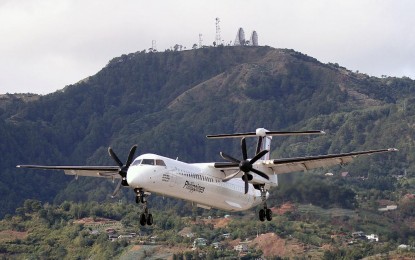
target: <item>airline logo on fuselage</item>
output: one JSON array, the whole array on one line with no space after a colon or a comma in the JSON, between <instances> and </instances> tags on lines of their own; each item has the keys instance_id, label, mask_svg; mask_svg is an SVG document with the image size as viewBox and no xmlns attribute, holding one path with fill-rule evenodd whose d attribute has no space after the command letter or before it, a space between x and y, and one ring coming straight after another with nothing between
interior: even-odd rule
<instances>
[{"instance_id":1,"label":"airline logo on fuselage","mask_svg":"<svg viewBox=\"0 0 415 260\"><path fill-rule=\"evenodd\" d=\"M205 187L199 185L194 183L194 182L185 181L185 185L182 187L189 190L189 192L193 192L195 191L201 193L203 193L205 189Z\"/></svg>"},{"instance_id":2,"label":"airline logo on fuselage","mask_svg":"<svg viewBox=\"0 0 415 260\"><path fill-rule=\"evenodd\" d=\"M171 181L170 180L170 175L165 173L162 175L162 181L167 182Z\"/></svg>"}]
</instances>

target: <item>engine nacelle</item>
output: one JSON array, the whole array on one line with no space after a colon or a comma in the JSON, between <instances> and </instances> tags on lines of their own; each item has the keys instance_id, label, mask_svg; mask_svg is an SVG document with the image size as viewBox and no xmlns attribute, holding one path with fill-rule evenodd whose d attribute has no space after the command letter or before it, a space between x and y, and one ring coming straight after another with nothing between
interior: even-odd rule
<instances>
[{"instance_id":1,"label":"engine nacelle","mask_svg":"<svg viewBox=\"0 0 415 260\"><path fill-rule=\"evenodd\" d=\"M253 184L265 184L269 182L270 181L262 177L257 174L253 173L254 174L249 173L247 174L248 178L248 181ZM242 177L242 180L244 180L244 174Z\"/></svg>"}]
</instances>

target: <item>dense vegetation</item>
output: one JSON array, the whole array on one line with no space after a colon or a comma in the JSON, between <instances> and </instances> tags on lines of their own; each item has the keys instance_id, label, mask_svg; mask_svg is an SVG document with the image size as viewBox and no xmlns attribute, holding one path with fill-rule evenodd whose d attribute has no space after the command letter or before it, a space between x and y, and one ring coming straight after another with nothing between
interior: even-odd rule
<instances>
[{"instance_id":1,"label":"dense vegetation","mask_svg":"<svg viewBox=\"0 0 415 260\"><path fill-rule=\"evenodd\" d=\"M312 176L304 178L304 174L290 174L281 178L280 188L271 191L271 204L278 205L283 201L312 204L327 209L334 207L356 209L363 205L374 208L379 198L398 202L404 194L413 192L413 182L400 182L393 176L406 174L409 179L415 172L414 128L415 118L415 82L408 78L378 78L352 72L335 64L323 64L311 57L292 50L263 47L222 47L205 48L188 51L156 53L138 52L114 58L98 73L64 89L45 96L4 94L0 99L0 196L0 217L13 213L29 198L60 205L66 201L84 202L91 201L113 203L109 195L115 186L111 181L83 177L75 181L59 172L49 173L16 169L16 164L66 164L113 165L106 148L111 145L123 159L132 144L138 144L138 153L152 152L189 162L204 161L220 161L219 151L240 155L238 140L206 141L205 134L251 131L258 127L277 130L323 129L329 134L315 137L274 138L272 158L322 154L391 147L399 148L399 153L367 157L346 166L317 170L311 174L331 172L338 176L342 172L349 172L350 180ZM175 210L184 215L191 215L194 211L190 205L182 201L166 200L151 196L151 208ZM133 201L133 193L124 190L118 199ZM251 155L255 144L249 142ZM404 242L413 234L405 234ZM405 214L412 215L409 206Z\"/></svg>"},{"instance_id":2,"label":"dense vegetation","mask_svg":"<svg viewBox=\"0 0 415 260\"><path fill-rule=\"evenodd\" d=\"M142 227L138 222L136 205L122 203L108 203L100 204L96 202L78 203L66 201L58 205L42 204L36 200L26 200L22 206L16 209L14 215L7 215L0 223L0 256L6 259L109 259L120 258L127 259L140 257L133 254L136 250L134 246L145 245L154 245L149 248L141 249L141 257L155 255L154 244L162 247L175 259L233 259L238 256L244 259L260 258L269 248L263 244L255 246L258 241L258 234L273 234L277 237L271 247L277 247L280 242L287 250L280 251L283 256L267 253L267 259L286 259L295 256L302 260L310 257L314 259L360 259L364 257L379 254L384 256L395 255L413 257L414 253L410 251L395 251L400 243L412 244L415 239L415 231L407 226L403 220L415 217L413 210L413 201L409 206L402 202L402 208L394 212L379 215L374 211L361 206L359 210L345 210L340 208L326 209L309 205L300 205L282 214L275 214L271 222L258 222L251 212L239 216L234 215L229 219L220 218L224 213L209 211L194 211L188 215L179 209L154 210L155 225ZM103 227L89 223L111 220L111 226L116 228L116 236L135 233L137 237L119 238L112 241ZM361 239L353 239L352 233L357 230L376 233L380 238L380 242L371 242ZM257 241L250 244L248 252L241 255L233 249L236 242L245 241ZM208 242L207 246L201 247L197 251L192 250L192 244L195 238L205 238ZM301 248L301 256L292 251L296 246ZM220 249L213 247L214 243L219 243ZM186 232L192 233L194 237L187 237ZM226 225L217 225L221 222L225 221ZM225 238L223 234L230 234Z\"/></svg>"}]
</instances>

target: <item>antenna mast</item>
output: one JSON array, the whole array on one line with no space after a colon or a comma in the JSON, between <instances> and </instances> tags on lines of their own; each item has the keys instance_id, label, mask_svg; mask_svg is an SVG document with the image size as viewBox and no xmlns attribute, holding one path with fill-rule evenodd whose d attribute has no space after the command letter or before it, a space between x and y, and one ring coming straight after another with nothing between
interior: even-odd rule
<instances>
[{"instance_id":1,"label":"antenna mast","mask_svg":"<svg viewBox=\"0 0 415 260\"><path fill-rule=\"evenodd\" d=\"M156 52L157 50L156 44L156 40L152 40L152 52Z\"/></svg>"},{"instance_id":2,"label":"antenna mast","mask_svg":"<svg viewBox=\"0 0 415 260\"><path fill-rule=\"evenodd\" d=\"M216 21L216 35L215 39L216 45L218 45L222 44L220 32L220 20L217 16Z\"/></svg>"},{"instance_id":3,"label":"antenna mast","mask_svg":"<svg viewBox=\"0 0 415 260\"><path fill-rule=\"evenodd\" d=\"M199 34L199 46L197 47L202 48L203 44L202 34Z\"/></svg>"}]
</instances>

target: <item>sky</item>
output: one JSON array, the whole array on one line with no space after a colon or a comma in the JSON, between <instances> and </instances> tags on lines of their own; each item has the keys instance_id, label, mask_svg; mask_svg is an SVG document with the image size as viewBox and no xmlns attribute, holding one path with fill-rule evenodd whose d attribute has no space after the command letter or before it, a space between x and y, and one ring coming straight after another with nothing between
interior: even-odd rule
<instances>
[{"instance_id":1,"label":"sky","mask_svg":"<svg viewBox=\"0 0 415 260\"><path fill-rule=\"evenodd\" d=\"M293 49L313 57L324 63L336 63L351 70L379 77L383 75L390 76L415 78L415 1L408 0L215 0L16 0L0 0L0 94L11 93L30 93L45 94L54 92L95 74L107 64L111 58L151 48L153 39L159 51L163 51L177 44L182 45L188 49L199 42L199 34L202 34L203 45L212 45L216 34L216 17L220 19L221 38L227 43L234 41L239 27L243 27L247 40L253 30L257 31L259 44L279 48Z\"/></svg>"}]
</instances>

